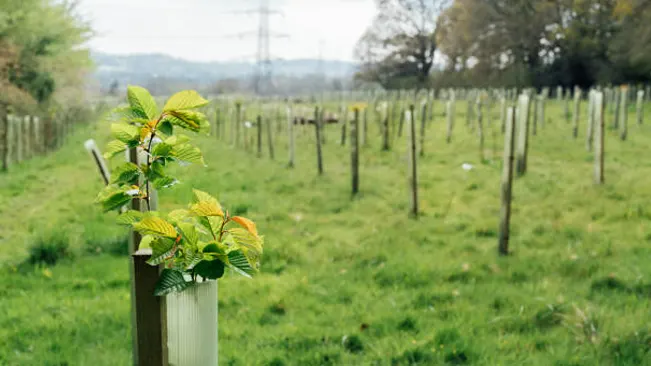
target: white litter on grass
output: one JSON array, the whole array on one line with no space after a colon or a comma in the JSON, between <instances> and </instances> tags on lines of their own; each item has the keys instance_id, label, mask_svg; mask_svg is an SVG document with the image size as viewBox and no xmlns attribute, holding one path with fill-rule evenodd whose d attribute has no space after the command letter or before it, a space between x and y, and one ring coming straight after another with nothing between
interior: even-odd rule
<instances>
[{"instance_id":1,"label":"white litter on grass","mask_svg":"<svg viewBox=\"0 0 651 366\"><path fill-rule=\"evenodd\" d=\"M252 122L248 121L245 121L244 124L246 128L252 128L253 126Z\"/></svg>"},{"instance_id":2,"label":"white litter on grass","mask_svg":"<svg viewBox=\"0 0 651 366\"><path fill-rule=\"evenodd\" d=\"M472 165L468 163L463 163L462 165L462 169L466 171L469 171L473 169L474 168L473 165Z\"/></svg>"}]
</instances>

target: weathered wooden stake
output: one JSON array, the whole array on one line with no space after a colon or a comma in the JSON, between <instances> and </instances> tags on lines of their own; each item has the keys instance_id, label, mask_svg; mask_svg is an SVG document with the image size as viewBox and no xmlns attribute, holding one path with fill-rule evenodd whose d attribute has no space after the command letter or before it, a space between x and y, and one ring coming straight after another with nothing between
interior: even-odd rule
<instances>
[{"instance_id":1,"label":"weathered wooden stake","mask_svg":"<svg viewBox=\"0 0 651 366\"><path fill-rule=\"evenodd\" d=\"M423 100L421 108L421 118L420 133L419 156L423 157L425 152L424 149L425 144L426 126L428 116L427 111L428 113L428 104L426 100Z\"/></svg>"},{"instance_id":2,"label":"weathered wooden stake","mask_svg":"<svg viewBox=\"0 0 651 366\"><path fill-rule=\"evenodd\" d=\"M503 169L501 187L501 201L500 222L498 248L499 255L509 255L510 226L512 191L514 154L515 134L515 112L513 107L509 107L507 113L507 118L505 134L503 162Z\"/></svg>"},{"instance_id":3,"label":"weathered wooden stake","mask_svg":"<svg viewBox=\"0 0 651 366\"><path fill-rule=\"evenodd\" d=\"M146 263L152 255L152 249L138 249L142 238L140 234L132 230L130 240L131 267L130 265L131 284L133 364L137 366L168 366L166 307L165 297L154 295L155 287L159 277L161 266L151 266ZM129 152L129 161L138 165L145 162L137 148L131 148ZM132 210L140 211L145 208L142 200L135 197L132 201ZM156 195L152 194L150 201L150 208L155 211L158 205Z\"/></svg>"},{"instance_id":4,"label":"weathered wooden stake","mask_svg":"<svg viewBox=\"0 0 651 366\"><path fill-rule=\"evenodd\" d=\"M341 135L340 144L341 146L345 146L346 142L347 129L348 121L348 116L347 109L343 107L341 108L340 119L342 124L341 127Z\"/></svg>"},{"instance_id":5,"label":"weathered wooden stake","mask_svg":"<svg viewBox=\"0 0 651 366\"><path fill-rule=\"evenodd\" d=\"M409 131L409 156L410 176L411 210L411 215L415 218L417 218L419 213L418 202L418 190L417 167L417 158L416 135L416 130L414 114L415 107L413 104L409 106L409 111L405 113L405 119L407 120Z\"/></svg>"},{"instance_id":6,"label":"weathered wooden stake","mask_svg":"<svg viewBox=\"0 0 651 366\"><path fill-rule=\"evenodd\" d=\"M620 126L619 127L620 122L619 117L620 119L620 109L621 105L620 100L621 100L620 95L621 94L620 89L616 88L615 88L613 92L613 96L610 102L605 104L609 105L614 106L613 111L614 115L613 118L613 128L619 130Z\"/></svg>"},{"instance_id":7,"label":"weathered wooden stake","mask_svg":"<svg viewBox=\"0 0 651 366\"><path fill-rule=\"evenodd\" d=\"M516 168L517 176L522 176L526 173L527 167L528 150L529 140L529 119L530 97L526 94L520 94L518 102L518 107L516 112L518 137L517 144L516 159Z\"/></svg>"},{"instance_id":8,"label":"weathered wooden stake","mask_svg":"<svg viewBox=\"0 0 651 366\"><path fill-rule=\"evenodd\" d=\"M257 140L257 157L260 158L262 157L262 118L259 114L256 119Z\"/></svg>"},{"instance_id":9,"label":"weathered wooden stake","mask_svg":"<svg viewBox=\"0 0 651 366\"><path fill-rule=\"evenodd\" d=\"M94 160L98 168L100 175L102 178L105 185L108 185L110 182L110 171L107 165L94 140L89 138L84 144L85 149L90 153Z\"/></svg>"},{"instance_id":10,"label":"weathered wooden stake","mask_svg":"<svg viewBox=\"0 0 651 366\"><path fill-rule=\"evenodd\" d=\"M477 117L478 138L479 140L479 152L480 162L485 161L484 148L484 129L483 120L482 103L481 96L478 96L476 101Z\"/></svg>"},{"instance_id":11,"label":"weathered wooden stake","mask_svg":"<svg viewBox=\"0 0 651 366\"><path fill-rule=\"evenodd\" d=\"M0 167L2 171L8 171L9 167L11 134L10 133L10 125L7 110L4 105L0 105L0 157L1 161L0 162L1 166Z\"/></svg>"},{"instance_id":12,"label":"weathered wooden stake","mask_svg":"<svg viewBox=\"0 0 651 366\"><path fill-rule=\"evenodd\" d=\"M500 115L501 133L503 134L505 133L507 113L507 107L506 98L507 97L503 96L500 99Z\"/></svg>"},{"instance_id":13,"label":"weathered wooden stake","mask_svg":"<svg viewBox=\"0 0 651 366\"><path fill-rule=\"evenodd\" d=\"M546 121L545 120L545 112L546 98L546 94L544 93L538 96L537 111L537 118L541 129L544 129Z\"/></svg>"},{"instance_id":14,"label":"weathered wooden stake","mask_svg":"<svg viewBox=\"0 0 651 366\"><path fill-rule=\"evenodd\" d=\"M643 107L645 92L644 90L639 90L637 93L636 117L637 122L638 126L643 124L643 116L644 110L643 112Z\"/></svg>"},{"instance_id":15,"label":"weathered wooden stake","mask_svg":"<svg viewBox=\"0 0 651 366\"><path fill-rule=\"evenodd\" d=\"M627 139L628 126L627 123L628 118L628 89L626 86L622 86L620 94L620 104L619 108L620 114L619 121L620 119L620 137L623 142Z\"/></svg>"},{"instance_id":16,"label":"weathered wooden stake","mask_svg":"<svg viewBox=\"0 0 651 366\"><path fill-rule=\"evenodd\" d=\"M531 103L533 108L532 119L532 123L531 125L532 129L531 133L533 137L537 135L538 119L537 109L539 101L536 95L533 95Z\"/></svg>"},{"instance_id":17,"label":"weathered wooden stake","mask_svg":"<svg viewBox=\"0 0 651 366\"><path fill-rule=\"evenodd\" d=\"M447 130L446 143L451 143L453 127L454 123L454 102L453 100L449 100L446 105Z\"/></svg>"},{"instance_id":18,"label":"weathered wooden stake","mask_svg":"<svg viewBox=\"0 0 651 366\"><path fill-rule=\"evenodd\" d=\"M272 160L275 158L274 153L274 142L272 130L273 130L272 121L268 119L265 122L266 125L268 145L269 152L269 156Z\"/></svg>"},{"instance_id":19,"label":"weathered wooden stake","mask_svg":"<svg viewBox=\"0 0 651 366\"><path fill-rule=\"evenodd\" d=\"M320 112L319 107L315 107L315 130L316 138L317 160L318 175L323 175L324 171L323 167L322 154L322 148L321 125L321 118L322 114Z\"/></svg>"},{"instance_id":20,"label":"weathered wooden stake","mask_svg":"<svg viewBox=\"0 0 651 366\"><path fill-rule=\"evenodd\" d=\"M390 138L389 123L389 119L391 114L389 110L388 104L387 106L383 112L383 126L382 130L383 136L382 151L386 151L390 150ZM391 111L393 108L395 107L391 107Z\"/></svg>"},{"instance_id":21,"label":"weathered wooden stake","mask_svg":"<svg viewBox=\"0 0 651 366\"><path fill-rule=\"evenodd\" d=\"M579 122L580 112L580 106L581 96L582 92L580 88L576 87L575 89L574 96L574 102L573 125L573 132L572 134L575 139L578 137Z\"/></svg>"},{"instance_id":22,"label":"weathered wooden stake","mask_svg":"<svg viewBox=\"0 0 651 366\"><path fill-rule=\"evenodd\" d=\"M289 158L288 167L292 169L295 165L295 143L294 124L292 114L292 110L290 106L287 106L286 110L287 114L287 122L288 142Z\"/></svg>"},{"instance_id":23,"label":"weathered wooden stake","mask_svg":"<svg viewBox=\"0 0 651 366\"><path fill-rule=\"evenodd\" d=\"M591 90L589 93L589 99L587 116L586 145L586 149L588 152L592 150L592 148L594 137L594 126L595 122L594 117L595 100L594 102L595 91Z\"/></svg>"},{"instance_id":24,"label":"weathered wooden stake","mask_svg":"<svg viewBox=\"0 0 651 366\"><path fill-rule=\"evenodd\" d=\"M594 105L594 112L595 132L594 147L595 151L594 153L595 159L594 180L595 184L604 184L604 136L605 132L604 130L605 126L604 117L604 96L602 91L596 91L594 97L595 102Z\"/></svg>"},{"instance_id":25,"label":"weathered wooden stake","mask_svg":"<svg viewBox=\"0 0 651 366\"><path fill-rule=\"evenodd\" d=\"M350 130L351 136L350 142L351 148L352 192L352 194L355 195L359 192L359 111L356 107L354 110L353 119L351 122L351 126Z\"/></svg>"},{"instance_id":26,"label":"weathered wooden stake","mask_svg":"<svg viewBox=\"0 0 651 366\"><path fill-rule=\"evenodd\" d=\"M14 139L15 143L14 145L16 149L15 159L18 163L23 161L24 144L23 133L23 129L22 125L23 119L18 116L13 115L12 117L15 128L14 127L15 135Z\"/></svg>"},{"instance_id":27,"label":"weathered wooden stake","mask_svg":"<svg viewBox=\"0 0 651 366\"><path fill-rule=\"evenodd\" d=\"M22 143L23 149L23 157L26 161L31 158L30 133L30 116L26 114L23 118L21 122L23 145Z\"/></svg>"}]
</instances>

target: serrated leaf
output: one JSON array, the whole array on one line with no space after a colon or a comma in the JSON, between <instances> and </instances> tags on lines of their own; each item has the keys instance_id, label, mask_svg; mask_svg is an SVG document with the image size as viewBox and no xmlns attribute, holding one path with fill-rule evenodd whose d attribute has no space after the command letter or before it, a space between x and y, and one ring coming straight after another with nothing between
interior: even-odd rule
<instances>
[{"instance_id":1,"label":"serrated leaf","mask_svg":"<svg viewBox=\"0 0 651 366\"><path fill-rule=\"evenodd\" d=\"M196 91L192 90L185 90L177 93L171 96L166 103L163 109L164 112L175 110L194 109L208 104L209 102L200 96Z\"/></svg>"},{"instance_id":2,"label":"serrated leaf","mask_svg":"<svg viewBox=\"0 0 651 366\"><path fill-rule=\"evenodd\" d=\"M144 235L141 240L139 245L138 249L144 249L151 248L151 243L156 239L151 235Z\"/></svg>"},{"instance_id":3,"label":"serrated leaf","mask_svg":"<svg viewBox=\"0 0 651 366\"><path fill-rule=\"evenodd\" d=\"M180 292L192 286L193 282L186 281L182 273L178 271L170 269L164 269L161 273L161 275L156 285L154 293L155 296L163 296L173 292Z\"/></svg>"},{"instance_id":4,"label":"serrated leaf","mask_svg":"<svg viewBox=\"0 0 651 366\"><path fill-rule=\"evenodd\" d=\"M192 205L191 204L190 211L197 216L204 217L214 216L223 217L224 214L221 208L216 203L207 201L202 201Z\"/></svg>"},{"instance_id":5,"label":"serrated leaf","mask_svg":"<svg viewBox=\"0 0 651 366\"><path fill-rule=\"evenodd\" d=\"M258 234L256 226L254 222L249 219L243 217L237 216L235 216L230 219L246 229L248 231L255 236L258 236Z\"/></svg>"},{"instance_id":6,"label":"serrated leaf","mask_svg":"<svg viewBox=\"0 0 651 366\"><path fill-rule=\"evenodd\" d=\"M257 272L256 268L253 267L245 255L240 251L233 251L228 253L228 261L229 267L235 270L242 275L250 278L253 274Z\"/></svg>"},{"instance_id":7,"label":"serrated leaf","mask_svg":"<svg viewBox=\"0 0 651 366\"><path fill-rule=\"evenodd\" d=\"M118 224L131 226L131 225L140 220L144 218L144 213L139 211L131 210L129 210L122 213L118 216L116 220Z\"/></svg>"},{"instance_id":8,"label":"serrated leaf","mask_svg":"<svg viewBox=\"0 0 651 366\"><path fill-rule=\"evenodd\" d=\"M133 112L143 118L151 120L156 118L158 114L158 108L154 99L149 92L145 88L138 86L127 86L127 98Z\"/></svg>"},{"instance_id":9,"label":"serrated leaf","mask_svg":"<svg viewBox=\"0 0 651 366\"><path fill-rule=\"evenodd\" d=\"M189 217L189 211L184 209L178 209L169 213L168 216L169 220L177 224Z\"/></svg>"},{"instance_id":10,"label":"serrated leaf","mask_svg":"<svg viewBox=\"0 0 651 366\"><path fill-rule=\"evenodd\" d=\"M188 144L174 146L171 152L171 156L172 156L178 160L189 163L196 163L200 164L205 165L202 153L198 148Z\"/></svg>"},{"instance_id":11,"label":"serrated leaf","mask_svg":"<svg viewBox=\"0 0 651 366\"><path fill-rule=\"evenodd\" d=\"M158 132L168 136L172 135L173 131L173 125L168 121L163 120L158 124L157 128Z\"/></svg>"},{"instance_id":12,"label":"serrated leaf","mask_svg":"<svg viewBox=\"0 0 651 366\"><path fill-rule=\"evenodd\" d=\"M191 251L185 253L185 270L192 270L197 264L201 262L204 258L203 254L197 251Z\"/></svg>"},{"instance_id":13,"label":"serrated leaf","mask_svg":"<svg viewBox=\"0 0 651 366\"><path fill-rule=\"evenodd\" d=\"M118 154L122 153L123 152L127 149L127 145L123 142L118 140L112 140L107 144L107 148L104 154L103 155L105 159L110 159Z\"/></svg>"},{"instance_id":14,"label":"serrated leaf","mask_svg":"<svg viewBox=\"0 0 651 366\"><path fill-rule=\"evenodd\" d=\"M173 226L169 223L163 219L158 217L148 217L133 225L134 230L138 231L142 234L146 234L162 236L172 238L177 238L177 233Z\"/></svg>"},{"instance_id":15,"label":"serrated leaf","mask_svg":"<svg viewBox=\"0 0 651 366\"><path fill-rule=\"evenodd\" d=\"M167 258L171 257L176 249L175 247L175 243L173 240L166 238L159 238L154 240L149 244L152 250L152 254L150 258L147 262L150 265L154 266L163 263Z\"/></svg>"},{"instance_id":16,"label":"serrated leaf","mask_svg":"<svg viewBox=\"0 0 651 366\"><path fill-rule=\"evenodd\" d=\"M107 212L112 210L119 209L127 204L131 201L133 197L126 192L132 188L127 186L119 187L115 185L109 185L102 190L98 195L96 201L101 204L104 211Z\"/></svg>"},{"instance_id":17,"label":"serrated leaf","mask_svg":"<svg viewBox=\"0 0 651 366\"><path fill-rule=\"evenodd\" d=\"M168 188L174 185L178 182L178 180L172 177L167 176L165 177L156 178L153 182L153 186L157 189Z\"/></svg>"},{"instance_id":18,"label":"serrated leaf","mask_svg":"<svg viewBox=\"0 0 651 366\"><path fill-rule=\"evenodd\" d=\"M211 242L202 248L202 252L204 253L221 254L225 256L226 252L223 247L222 249L219 244L220 243L215 242Z\"/></svg>"},{"instance_id":19,"label":"serrated leaf","mask_svg":"<svg viewBox=\"0 0 651 366\"><path fill-rule=\"evenodd\" d=\"M179 229L183 239L189 244L193 246L196 246L199 239L199 237L196 228L193 224L187 223L179 223L178 226Z\"/></svg>"},{"instance_id":20,"label":"serrated leaf","mask_svg":"<svg viewBox=\"0 0 651 366\"><path fill-rule=\"evenodd\" d=\"M195 111L183 110L172 110L174 111L169 111L164 120L169 122L173 125L179 126L179 127L190 130L194 132L206 131L210 125L207 118L203 113Z\"/></svg>"},{"instance_id":21,"label":"serrated leaf","mask_svg":"<svg viewBox=\"0 0 651 366\"><path fill-rule=\"evenodd\" d=\"M220 278L224 275L224 271L225 267L223 262L218 259L213 260L203 260L196 265L193 270L195 274L207 279L215 280Z\"/></svg>"},{"instance_id":22,"label":"serrated leaf","mask_svg":"<svg viewBox=\"0 0 651 366\"><path fill-rule=\"evenodd\" d=\"M127 122L133 124L144 124L149 120L144 117L142 113L133 110L131 106L122 106L116 108L111 111L107 119L108 120L114 122Z\"/></svg>"},{"instance_id":23,"label":"serrated leaf","mask_svg":"<svg viewBox=\"0 0 651 366\"><path fill-rule=\"evenodd\" d=\"M216 205L220 206L218 201L216 198L209 194L203 191L197 189L193 189L193 195L192 202L194 203L198 203L204 201L215 203Z\"/></svg>"},{"instance_id":24,"label":"serrated leaf","mask_svg":"<svg viewBox=\"0 0 651 366\"><path fill-rule=\"evenodd\" d=\"M170 154L173 148L173 146L164 142L156 145L152 148L152 155L156 157L168 157Z\"/></svg>"},{"instance_id":25,"label":"serrated leaf","mask_svg":"<svg viewBox=\"0 0 651 366\"><path fill-rule=\"evenodd\" d=\"M176 135L166 138L163 142L165 143L173 146L182 144L186 143L190 141L189 137L185 135Z\"/></svg>"},{"instance_id":26,"label":"serrated leaf","mask_svg":"<svg viewBox=\"0 0 651 366\"><path fill-rule=\"evenodd\" d=\"M252 234L248 230L240 228L234 228L228 230L233 240L239 247L244 248L248 251L253 252L252 254L261 254L263 250L263 238Z\"/></svg>"},{"instance_id":27,"label":"serrated leaf","mask_svg":"<svg viewBox=\"0 0 651 366\"><path fill-rule=\"evenodd\" d=\"M219 236L219 230L223 221L223 218L218 216L210 216L204 217L198 216L200 217L195 217L201 226L208 230L208 233L211 233L213 237Z\"/></svg>"},{"instance_id":28,"label":"serrated leaf","mask_svg":"<svg viewBox=\"0 0 651 366\"><path fill-rule=\"evenodd\" d=\"M132 163L128 162L123 164L122 164L114 169L111 174L111 183L120 184L118 183L131 184L129 185L136 183L140 173L138 166Z\"/></svg>"},{"instance_id":29,"label":"serrated leaf","mask_svg":"<svg viewBox=\"0 0 651 366\"><path fill-rule=\"evenodd\" d=\"M132 144L139 141L139 128L135 126L124 123L115 123L111 125L111 135L116 139L126 144Z\"/></svg>"}]
</instances>

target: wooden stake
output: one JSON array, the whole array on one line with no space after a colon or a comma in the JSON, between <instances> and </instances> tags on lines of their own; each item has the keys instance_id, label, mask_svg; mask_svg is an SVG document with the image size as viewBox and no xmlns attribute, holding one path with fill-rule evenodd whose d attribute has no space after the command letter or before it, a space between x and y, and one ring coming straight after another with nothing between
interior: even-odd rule
<instances>
[{"instance_id":1,"label":"wooden stake","mask_svg":"<svg viewBox=\"0 0 651 366\"><path fill-rule=\"evenodd\" d=\"M605 125L604 120L604 97L603 92L597 91L594 96L594 111L595 133L595 143L594 147L595 151L595 157L594 182L599 185L604 183L604 133L605 133L604 129Z\"/></svg>"},{"instance_id":2,"label":"wooden stake","mask_svg":"<svg viewBox=\"0 0 651 366\"><path fill-rule=\"evenodd\" d=\"M368 107L364 109L363 114L362 122L361 137L361 145L363 146L367 146L368 140L367 142L368 126L368 111L369 107Z\"/></svg>"},{"instance_id":3,"label":"wooden stake","mask_svg":"<svg viewBox=\"0 0 651 366\"><path fill-rule=\"evenodd\" d=\"M268 119L265 121L267 128L267 137L268 143L269 155L270 159L274 160L274 144L272 130L272 121Z\"/></svg>"},{"instance_id":4,"label":"wooden stake","mask_svg":"<svg viewBox=\"0 0 651 366\"><path fill-rule=\"evenodd\" d=\"M620 119L620 137L623 142L627 139L628 125L627 126L628 109L628 87L622 86L620 94L620 104L619 108L620 114L619 121Z\"/></svg>"},{"instance_id":5,"label":"wooden stake","mask_svg":"<svg viewBox=\"0 0 651 366\"><path fill-rule=\"evenodd\" d=\"M573 132L572 134L575 139L578 137L579 122L580 108L581 93L582 93L580 88L576 87L575 89L574 98L574 102L573 125Z\"/></svg>"},{"instance_id":6,"label":"wooden stake","mask_svg":"<svg viewBox=\"0 0 651 366\"><path fill-rule=\"evenodd\" d=\"M594 138L594 127L595 123L594 116L595 112L594 111L595 106L594 95L595 93L593 89L589 93L589 99L587 116L586 147L587 152L592 151L592 147Z\"/></svg>"},{"instance_id":7,"label":"wooden stake","mask_svg":"<svg viewBox=\"0 0 651 366\"><path fill-rule=\"evenodd\" d=\"M23 161L24 142L23 135L22 118L14 115L13 114L12 118L14 126L15 135L14 139L15 142L14 146L16 147L16 155L15 153L16 162L18 163Z\"/></svg>"},{"instance_id":8,"label":"wooden stake","mask_svg":"<svg viewBox=\"0 0 651 366\"><path fill-rule=\"evenodd\" d=\"M262 118L259 114L256 119L257 139L257 157L260 158L262 157Z\"/></svg>"},{"instance_id":9,"label":"wooden stake","mask_svg":"<svg viewBox=\"0 0 651 366\"><path fill-rule=\"evenodd\" d=\"M532 121L531 128L532 126L532 130L531 132L532 136L536 136L537 134L538 116L537 111L537 107L539 102L537 96L534 95L531 102L533 105Z\"/></svg>"},{"instance_id":10,"label":"wooden stake","mask_svg":"<svg viewBox=\"0 0 651 366\"><path fill-rule=\"evenodd\" d=\"M505 131L507 120L506 122L507 114L506 115L507 111L506 97L502 96L500 99L500 113L501 133L504 135Z\"/></svg>"},{"instance_id":11,"label":"wooden stake","mask_svg":"<svg viewBox=\"0 0 651 366\"><path fill-rule=\"evenodd\" d=\"M289 158L288 167L292 169L295 165L295 143L294 124L292 116L292 111L289 105L286 107L287 117L287 125L289 154Z\"/></svg>"},{"instance_id":12,"label":"wooden stake","mask_svg":"<svg viewBox=\"0 0 651 366\"><path fill-rule=\"evenodd\" d=\"M319 111L319 107L315 107L315 130L316 138L317 160L318 175L323 175L324 171L323 167L322 154L322 147L321 124L321 114Z\"/></svg>"},{"instance_id":13,"label":"wooden stake","mask_svg":"<svg viewBox=\"0 0 651 366\"><path fill-rule=\"evenodd\" d=\"M0 165L1 163L0 169L5 172L9 170L10 148L11 135L10 126L7 110L4 105L0 105L0 160L1 158Z\"/></svg>"},{"instance_id":14,"label":"wooden stake","mask_svg":"<svg viewBox=\"0 0 651 366\"><path fill-rule=\"evenodd\" d=\"M451 143L453 127L454 123L454 102L453 100L449 100L446 105L447 130L446 143Z\"/></svg>"},{"instance_id":15,"label":"wooden stake","mask_svg":"<svg viewBox=\"0 0 651 366\"><path fill-rule=\"evenodd\" d=\"M644 90L639 90L637 93L637 97L636 116L637 124L642 126L643 122L643 107L645 92Z\"/></svg>"},{"instance_id":16,"label":"wooden stake","mask_svg":"<svg viewBox=\"0 0 651 366\"><path fill-rule=\"evenodd\" d=\"M93 139L88 139L84 144L85 149L90 153L94 160L97 166L101 176L105 185L108 185L110 181L110 172L105 161L96 144Z\"/></svg>"},{"instance_id":17,"label":"wooden stake","mask_svg":"<svg viewBox=\"0 0 651 366\"><path fill-rule=\"evenodd\" d=\"M421 116L420 135L419 156L424 156L425 137L426 133L426 125L428 116L427 111L428 113L428 104L426 100L423 100L421 108Z\"/></svg>"},{"instance_id":18,"label":"wooden stake","mask_svg":"<svg viewBox=\"0 0 651 366\"><path fill-rule=\"evenodd\" d=\"M407 120L409 131L409 156L410 176L411 210L411 215L415 218L417 218L419 213L418 202L418 190L417 167L417 158L416 135L416 129L414 115L414 105L411 104L407 113L406 111L405 119Z\"/></svg>"},{"instance_id":19,"label":"wooden stake","mask_svg":"<svg viewBox=\"0 0 651 366\"><path fill-rule=\"evenodd\" d=\"M390 112L388 104L387 106L384 110L383 121L383 129L382 127L383 138L382 151L386 151L390 150L390 137L389 124ZM394 107L391 107L391 111L392 111Z\"/></svg>"},{"instance_id":20,"label":"wooden stake","mask_svg":"<svg viewBox=\"0 0 651 366\"><path fill-rule=\"evenodd\" d=\"M513 107L509 107L507 111L504 147L502 180L501 185L501 200L500 223L499 231L498 252L501 255L509 255L510 227L512 192L514 153L515 135L515 112Z\"/></svg>"},{"instance_id":21,"label":"wooden stake","mask_svg":"<svg viewBox=\"0 0 651 366\"><path fill-rule=\"evenodd\" d=\"M359 192L359 133L358 129L359 125L359 111L356 107L354 110L353 119L351 122L351 126L350 130L351 136L350 141L351 149L352 191L353 196Z\"/></svg>"},{"instance_id":22,"label":"wooden stake","mask_svg":"<svg viewBox=\"0 0 651 366\"><path fill-rule=\"evenodd\" d=\"M520 94L518 102L518 107L516 113L518 128L517 126L518 135L516 157L516 168L517 176L522 176L526 173L527 167L528 150L529 140L529 114L530 100L528 94Z\"/></svg>"},{"instance_id":23,"label":"wooden stake","mask_svg":"<svg viewBox=\"0 0 651 366\"><path fill-rule=\"evenodd\" d=\"M340 119L342 124L341 129L341 137L340 144L341 146L345 146L346 142L347 129L348 121L347 109L343 107L339 110L341 111L340 115Z\"/></svg>"}]
</instances>

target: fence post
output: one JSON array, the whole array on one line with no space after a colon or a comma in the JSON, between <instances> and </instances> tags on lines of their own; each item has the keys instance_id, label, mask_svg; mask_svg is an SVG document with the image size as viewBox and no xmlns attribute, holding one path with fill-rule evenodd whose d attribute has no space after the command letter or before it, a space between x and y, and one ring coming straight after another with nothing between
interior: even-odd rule
<instances>
[{"instance_id":1,"label":"fence post","mask_svg":"<svg viewBox=\"0 0 651 366\"><path fill-rule=\"evenodd\" d=\"M383 132L383 138L382 151L386 151L390 150L390 142L389 119L391 114L394 107L389 107L391 103L387 102L386 108L384 108L383 123L382 134Z\"/></svg>"},{"instance_id":2,"label":"fence post","mask_svg":"<svg viewBox=\"0 0 651 366\"><path fill-rule=\"evenodd\" d=\"M477 123L479 143L480 162L483 162L485 160L484 151L484 133L482 105L481 95L478 95L476 102L477 112Z\"/></svg>"},{"instance_id":3,"label":"fence post","mask_svg":"<svg viewBox=\"0 0 651 366\"><path fill-rule=\"evenodd\" d=\"M594 180L595 184L603 184L604 182L604 129L605 125L604 120L604 96L602 91L596 92L594 97L595 101L594 111L595 133L595 141L594 147L595 151L594 155L595 159Z\"/></svg>"},{"instance_id":4,"label":"fence post","mask_svg":"<svg viewBox=\"0 0 651 366\"><path fill-rule=\"evenodd\" d=\"M319 107L315 107L315 114L314 118L315 130L316 139L317 159L317 166L319 175L323 175L324 169L323 170L322 151L322 147L321 124L321 118L322 114L320 112Z\"/></svg>"},{"instance_id":5,"label":"fence post","mask_svg":"<svg viewBox=\"0 0 651 366\"><path fill-rule=\"evenodd\" d=\"M409 131L409 155L410 177L411 214L415 218L417 218L419 213L418 204L418 183L417 174L416 129L414 118L414 106L413 104L409 106L409 111L405 113L405 119L407 120Z\"/></svg>"},{"instance_id":6,"label":"fence post","mask_svg":"<svg viewBox=\"0 0 651 366\"><path fill-rule=\"evenodd\" d=\"M529 96L524 93L519 96L518 107L516 112L518 128L517 126L518 136L516 156L517 155L516 171L518 176L521 176L525 174L527 169L527 165L529 137L529 107L530 109Z\"/></svg>"},{"instance_id":7,"label":"fence post","mask_svg":"<svg viewBox=\"0 0 651 366\"><path fill-rule=\"evenodd\" d=\"M355 107L354 111L353 118L350 129L351 137L350 139L351 151L352 194L354 197L359 191L359 125L359 109Z\"/></svg>"},{"instance_id":8,"label":"fence post","mask_svg":"<svg viewBox=\"0 0 651 366\"><path fill-rule=\"evenodd\" d=\"M287 124L288 142L289 158L288 167L292 169L295 165L295 143L294 124L292 116L292 111L289 105L286 107L287 117Z\"/></svg>"},{"instance_id":9,"label":"fence post","mask_svg":"<svg viewBox=\"0 0 651 366\"><path fill-rule=\"evenodd\" d=\"M594 127L595 122L594 118L595 100L594 102L595 96L595 90L590 90L588 97L589 101L588 106L587 118L586 145L586 149L588 152L592 150L593 141L594 137Z\"/></svg>"},{"instance_id":10,"label":"fence post","mask_svg":"<svg viewBox=\"0 0 651 366\"><path fill-rule=\"evenodd\" d=\"M274 145L272 129L272 124L273 122L268 117L265 121L267 133L268 146L270 159L274 160Z\"/></svg>"},{"instance_id":11,"label":"fence post","mask_svg":"<svg viewBox=\"0 0 651 366\"><path fill-rule=\"evenodd\" d=\"M622 85L620 95L620 105L619 109L620 113L619 121L620 119L620 137L623 142L627 139L628 125L627 126L628 115L628 87Z\"/></svg>"},{"instance_id":12,"label":"fence post","mask_svg":"<svg viewBox=\"0 0 651 366\"><path fill-rule=\"evenodd\" d=\"M451 143L452 135L454 120L454 102L453 100L449 100L446 105L447 132L446 141L448 144Z\"/></svg>"},{"instance_id":13,"label":"fence post","mask_svg":"<svg viewBox=\"0 0 651 366\"><path fill-rule=\"evenodd\" d=\"M15 137L15 142L16 151L15 158L17 163L22 162L23 158L23 135L22 118L15 115L11 115L15 129L14 127Z\"/></svg>"},{"instance_id":14,"label":"fence post","mask_svg":"<svg viewBox=\"0 0 651 366\"><path fill-rule=\"evenodd\" d=\"M6 106L0 104L0 146L1 170L6 172L9 168L9 161L10 147L9 145L11 140L10 133L10 125Z\"/></svg>"},{"instance_id":15,"label":"fence post","mask_svg":"<svg viewBox=\"0 0 651 366\"><path fill-rule=\"evenodd\" d=\"M636 116L638 126L643 124L643 107L645 91L640 89L637 93L637 97Z\"/></svg>"},{"instance_id":16,"label":"fence post","mask_svg":"<svg viewBox=\"0 0 651 366\"><path fill-rule=\"evenodd\" d=\"M579 121L580 107L581 93L582 93L580 88L576 87L575 86L574 101L573 126L573 131L572 135L575 140L578 136Z\"/></svg>"},{"instance_id":17,"label":"fence post","mask_svg":"<svg viewBox=\"0 0 651 366\"><path fill-rule=\"evenodd\" d=\"M341 137L340 144L341 146L345 146L346 142L347 129L348 121L348 115L347 110L343 105L340 109L340 121L342 122L341 131Z\"/></svg>"},{"instance_id":18,"label":"fence post","mask_svg":"<svg viewBox=\"0 0 651 366\"><path fill-rule=\"evenodd\" d=\"M501 255L508 255L509 251L510 227L512 193L513 171L513 167L514 157L513 153L515 140L515 115L514 108L510 107L507 111L507 121L506 123L503 162L503 169L501 187L501 200L500 223L499 233L498 252Z\"/></svg>"}]
</instances>

